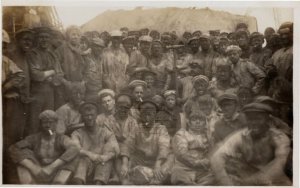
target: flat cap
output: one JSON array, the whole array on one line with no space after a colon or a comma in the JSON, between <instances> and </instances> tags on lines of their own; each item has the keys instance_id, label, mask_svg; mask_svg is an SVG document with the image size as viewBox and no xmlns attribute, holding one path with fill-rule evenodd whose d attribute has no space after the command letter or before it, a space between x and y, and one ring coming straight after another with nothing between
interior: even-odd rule
<instances>
[{"instance_id":1,"label":"flat cap","mask_svg":"<svg viewBox=\"0 0 300 188\"><path fill-rule=\"evenodd\" d=\"M141 72L144 73L142 72L147 72L151 70L146 67L138 67L134 69L133 74L139 73Z\"/></svg>"},{"instance_id":2,"label":"flat cap","mask_svg":"<svg viewBox=\"0 0 300 188\"><path fill-rule=\"evenodd\" d=\"M134 36L130 36L126 37L122 39L122 43L130 43L135 41L136 37Z\"/></svg>"},{"instance_id":3,"label":"flat cap","mask_svg":"<svg viewBox=\"0 0 300 188\"><path fill-rule=\"evenodd\" d=\"M144 81L140 80L134 80L130 82L128 86L130 88L134 88L138 86L146 87L147 85L148 84Z\"/></svg>"},{"instance_id":4,"label":"flat cap","mask_svg":"<svg viewBox=\"0 0 300 188\"><path fill-rule=\"evenodd\" d=\"M233 52L231 51L236 51L240 52L241 50L241 48L239 46L235 45L231 45L226 48L226 53Z\"/></svg>"},{"instance_id":5,"label":"flat cap","mask_svg":"<svg viewBox=\"0 0 300 188\"><path fill-rule=\"evenodd\" d=\"M226 92L224 93L218 97L217 102L219 105L220 105L223 101L228 100L236 101L237 103L238 99L238 98L236 94L230 92Z\"/></svg>"},{"instance_id":6,"label":"flat cap","mask_svg":"<svg viewBox=\"0 0 300 188\"><path fill-rule=\"evenodd\" d=\"M99 97L101 98L105 95L107 94L113 97L114 99L115 95L115 92L113 90L109 89L102 89L98 94Z\"/></svg>"},{"instance_id":7,"label":"flat cap","mask_svg":"<svg viewBox=\"0 0 300 188\"><path fill-rule=\"evenodd\" d=\"M111 31L110 36L113 37L122 37L122 32L119 30L113 30L115 31Z\"/></svg>"},{"instance_id":8,"label":"flat cap","mask_svg":"<svg viewBox=\"0 0 300 188\"><path fill-rule=\"evenodd\" d=\"M143 100L143 101L139 103L138 108L139 110L141 106L148 103L149 104L151 104L155 106L156 112L158 109L158 107L156 103L151 99L147 99Z\"/></svg>"},{"instance_id":9,"label":"flat cap","mask_svg":"<svg viewBox=\"0 0 300 188\"><path fill-rule=\"evenodd\" d=\"M192 80L192 83L195 84L197 82L201 81L206 83L209 84L209 80L208 77L207 77L204 75L197 75L199 76L195 76Z\"/></svg>"},{"instance_id":10,"label":"flat cap","mask_svg":"<svg viewBox=\"0 0 300 188\"><path fill-rule=\"evenodd\" d=\"M258 112L271 113L273 111L271 107L268 105L261 103L254 102L246 105L242 108L242 112L246 113L249 112Z\"/></svg>"},{"instance_id":11,"label":"flat cap","mask_svg":"<svg viewBox=\"0 0 300 188\"><path fill-rule=\"evenodd\" d=\"M91 40L92 44L94 44L98 46L105 47L105 42L100 38L94 38Z\"/></svg>"},{"instance_id":12,"label":"flat cap","mask_svg":"<svg viewBox=\"0 0 300 188\"><path fill-rule=\"evenodd\" d=\"M99 109L97 104L91 101L87 101L83 103L79 106L79 112L82 113L83 113L87 106L91 106L95 107L95 108L97 111L97 113Z\"/></svg>"},{"instance_id":13,"label":"flat cap","mask_svg":"<svg viewBox=\"0 0 300 188\"><path fill-rule=\"evenodd\" d=\"M164 92L164 96L165 98L171 95L175 95L176 97L176 91L174 90L167 90Z\"/></svg>"},{"instance_id":14,"label":"flat cap","mask_svg":"<svg viewBox=\"0 0 300 188\"><path fill-rule=\"evenodd\" d=\"M254 102L258 103L262 103L267 104L271 103L276 104L281 103L283 102L277 101L278 100L272 98L268 96L259 96L255 98L254 101Z\"/></svg>"},{"instance_id":15,"label":"flat cap","mask_svg":"<svg viewBox=\"0 0 300 188\"><path fill-rule=\"evenodd\" d=\"M58 116L57 113L51 110L46 110L42 112L39 114L39 120L58 120Z\"/></svg>"},{"instance_id":16,"label":"flat cap","mask_svg":"<svg viewBox=\"0 0 300 188\"><path fill-rule=\"evenodd\" d=\"M19 30L18 30L15 35L16 37L17 38L18 38L26 33L28 33L34 35L35 33L36 32L32 29L28 28L24 28Z\"/></svg>"},{"instance_id":17,"label":"flat cap","mask_svg":"<svg viewBox=\"0 0 300 188\"><path fill-rule=\"evenodd\" d=\"M140 37L139 40L140 41L149 42L150 44L153 40L152 37L151 37L147 35L144 35Z\"/></svg>"},{"instance_id":18,"label":"flat cap","mask_svg":"<svg viewBox=\"0 0 300 188\"><path fill-rule=\"evenodd\" d=\"M199 38L199 40L210 40L210 36L206 34L202 34Z\"/></svg>"},{"instance_id":19,"label":"flat cap","mask_svg":"<svg viewBox=\"0 0 300 188\"><path fill-rule=\"evenodd\" d=\"M199 37L195 36L196 37L193 37L189 39L188 40L187 44L189 44L193 41L195 40L199 42Z\"/></svg>"}]
</instances>

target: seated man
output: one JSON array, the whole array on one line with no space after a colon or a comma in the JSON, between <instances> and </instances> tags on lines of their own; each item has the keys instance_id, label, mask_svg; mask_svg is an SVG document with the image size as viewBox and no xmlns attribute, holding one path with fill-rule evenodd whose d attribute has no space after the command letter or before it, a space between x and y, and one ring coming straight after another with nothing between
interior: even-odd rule
<instances>
[{"instance_id":1,"label":"seated man","mask_svg":"<svg viewBox=\"0 0 300 188\"><path fill-rule=\"evenodd\" d=\"M79 128L84 126L81 120L81 115L79 112L79 105L83 103L83 99L85 91L84 85L81 83L70 83L67 89L69 100L69 102L57 109L56 112L59 118L59 121L56 129L58 133L69 135L75 130Z\"/></svg>"},{"instance_id":2,"label":"seated man","mask_svg":"<svg viewBox=\"0 0 300 188\"><path fill-rule=\"evenodd\" d=\"M188 114L188 118L187 129L182 128L177 132L173 138L172 143L172 147L176 158L174 166L172 170L171 179L171 183L175 185L181 184L186 185L213 185L214 181L214 177L212 174L208 157L209 149L210 151L209 128L207 123L206 116L200 111L194 111Z\"/></svg>"},{"instance_id":3,"label":"seated man","mask_svg":"<svg viewBox=\"0 0 300 188\"><path fill-rule=\"evenodd\" d=\"M140 104L139 108L141 115L141 121L138 127L132 136L132 143L129 143L130 149L131 150L130 155L130 174L129 172L130 180L135 184L141 185L154 184L162 184L169 174L172 161L167 160L170 153L170 137L166 128L166 127L158 123L155 123L155 118L157 110L156 104L149 100L145 100Z\"/></svg>"},{"instance_id":4,"label":"seated man","mask_svg":"<svg viewBox=\"0 0 300 188\"><path fill-rule=\"evenodd\" d=\"M79 150L75 143L72 142L70 138L64 135L57 134L55 131L55 127L59 118L55 112L50 110L46 110L41 113L39 117L41 124L41 132L31 135L20 141L10 147L10 152L12 160L18 165L17 169L21 185L22 184L65 184L69 178L71 174L71 169L66 166L66 164L76 157L79 151Z\"/></svg>"},{"instance_id":5,"label":"seated man","mask_svg":"<svg viewBox=\"0 0 300 188\"><path fill-rule=\"evenodd\" d=\"M73 140L80 148L80 155L78 159L77 169L75 171L73 179L73 184L85 184L89 183L98 184L107 184L111 172L112 164L112 159L118 155L119 151L119 147L114 134L110 131L104 126L98 126L96 123L96 118L98 113L98 109L96 104L87 102L80 106L80 111L85 126L81 128L74 131L71 136Z\"/></svg>"},{"instance_id":6,"label":"seated man","mask_svg":"<svg viewBox=\"0 0 300 188\"><path fill-rule=\"evenodd\" d=\"M272 110L269 106L261 103L251 103L243 107L242 111L245 113L247 120L247 127L237 132L228 138L222 146L223 147L218 148L211 159L212 168L218 180L221 185L270 185L277 186L281 185L290 186L291 182L284 172L284 169L290 149L290 140L284 133L277 129L270 126L270 114Z\"/></svg>"}]
</instances>

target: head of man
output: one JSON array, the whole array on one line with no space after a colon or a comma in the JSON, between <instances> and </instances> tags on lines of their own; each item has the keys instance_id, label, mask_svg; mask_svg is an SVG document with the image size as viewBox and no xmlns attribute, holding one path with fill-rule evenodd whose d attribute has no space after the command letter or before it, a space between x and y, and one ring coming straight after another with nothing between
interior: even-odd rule
<instances>
[{"instance_id":1,"label":"head of man","mask_svg":"<svg viewBox=\"0 0 300 188\"><path fill-rule=\"evenodd\" d=\"M171 38L170 34L164 34L162 35L161 36L161 41L163 45L164 49L167 45L168 46L172 44L172 36Z\"/></svg>"},{"instance_id":2,"label":"head of man","mask_svg":"<svg viewBox=\"0 0 300 188\"><path fill-rule=\"evenodd\" d=\"M141 102L143 97L144 97L144 93L146 86L147 88L147 83L145 81L139 80L134 80L128 84L129 88L131 88L132 92L132 96L133 96L135 101L137 102Z\"/></svg>"},{"instance_id":3,"label":"head of man","mask_svg":"<svg viewBox=\"0 0 300 188\"><path fill-rule=\"evenodd\" d=\"M157 107L155 103L151 101L147 100L145 100L139 105L140 117L142 118L140 118L142 122L144 127L147 128L152 128L155 122L156 115L157 109Z\"/></svg>"},{"instance_id":4,"label":"head of man","mask_svg":"<svg viewBox=\"0 0 300 188\"><path fill-rule=\"evenodd\" d=\"M195 37L192 38L190 38L188 42L188 46L190 47L192 53L195 54L199 51L199 45L200 47L199 38Z\"/></svg>"},{"instance_id":5,"label":"head of man","mask_svg":"<svg viewBox=\"0 0 300 188\"><path fill-rule=\"evenodd\" d=\"M228 61L229 60L221 58L216 60L216 79L221 82L224 83L230 81L231 75L232 74L231 65Z\"/></svg>"},{"instance_id":6,"label":"head of man","mask_svg":"<svg viewBox=\"0 0 300 188\"><path fill-rule=\"evenodd\" d=\"M39 27L41 28L37 28L37 32L38 34L37 39L38 47L41 49L45 50L49 48L51 44L50 42L51 34L51 30L49 28L45 27Z\"/></svg>"},{"instance_id":7,"label":"head of man","mask_svg":"<svg viewBox=\"0 0 300 188\"><path fill-rule=\"evenodd\" d=\"M160 38L160 33L158 31L154 30L152 30L149 35L149 36L153 38L153 40L159 40Z\"/></svg>"},{"instance_id":8,"label":"head of man","mask_svg":"<svg viewBox=\"0 0 300 188\"><path fill-rule=\"evenodd\" d=\"M226 92L225 93L221 95L218 99L218 104L221 109L223 114L226 119L231 119L236 112L238 108L238 99L236 95L232 93Z\"/></svg>"},{"instance_id":9,"label":"head of man","mask_svg":"<svg viewBox=\"0 0 300 188\"><path fill-rule=\"evenodd\" d=\"M91 102L85 102L87 103L83 103L80 107L80 113L83 121L86 128L91 129L92 129L97 126L96 121L97 116L98 114L98 110L97 105Z\"/></svg>"},{"instance_id":10,"label":"head of man","mask_svg":"<svg viewBox=\"0 0 300 188\"><path fill-rule=\"evenodd\" d=\"M71 84L67 86L68 94L70 103L76 108L78 108L83 101L85 93L85 87L83 83L71 83Z\"/></svg>"},{"instance_id":11,"label":"head of man","mask_svg":"<svg viewBox=\"0 0 300 188\"><path fill-rule=\"evenodd\" d=\"M190 69L190 73L189 74L194 77L198 75L203 75L204 73L204 65L201 59L196 60L198 61L194 61L189 64Z\"/></svg>"},{"instance_id":12,"label":"head of man","mask_svg":"<svg viewBox=\"0 0 300 188\"><path fill-rule=\"evenodd\" d=\"M241 49L247 49L249 46L249 34L248 30L245 30L241 29L243 30L239 30L236 32L236 36L237 42L238 44Z\"/></svg>"},{"instance_id":13,"label":"head of man","mask_svg":"<svg viewBox=\"0 0 300 188\"><path fill-rule=\"evenodd\" d=\"M130 110L131 106L132 108L132 103L131 96L130 96L126 94L119 94L116 98L116 117L122 120L124 120L128 117Z\"/></svg>"},{"instance_id":14,"label":"head of man","mask_svg":"<svg viewBox=\"0 0 300 188\"><path fill-rule=\"evenodd\" d=\"M100 36L100 37L103 41L104 39L105 45L107 47L109 43L111 38L110 34L106 31L105 31L101 33Z\"/></svg>"},{"instance_id":15,"label":"head of man","mask_svg":"<svg viewBox=\"0 0 300 188\"><path fill-rule=\"evenodd\" d=\"M203 51L207 52L210 48L211 44L210 41L210 37L207 35L203 35L198 39L200 40L200 44L202 51Z\"/></svg>"},{"instance_id":16,"label":"head of man","mask_svg":"<svg viewBox=\"0 0 300 188\"><path fill-rule=\"evenodd\" d=\"M196 110L190 113L188 117L188 129L196 133L202 133L206 132L207 128L206 121L206 117L204 113L200 111Z\"/></svg>"},{"instance_id":17,"label":"head of man","mask_svg":"<svg viewBox=\"0 0 300 188\"><path fill-rule=\"evenodd\" d=\"M160 95L156 95L154 96L153 96L151 100L155 103L158 109L161 109L162 105L163 107L164 102L164 98Z\"/></svg>"},{"instance_id":18,"label":"head of man","mask_svg":"<svg viewBox=\"0 0 300 188\"><path fill-rule=\"evenodd\" d=\"M192 37L198 37L199 38L202 34L203 33L199 30L196 30L198 31L194 31L192 34Z\"/></svg>"},{"instance_id":19,"label":"head of man","mask_svg":"<svg viewBox=\"0 0 300 188\"><path fill-rule=\"evenodd\" d=\"M188 40L193 37L191 33L186 31L185 31L182 36L184 38L187 40Z\"/></svg>"},{"instance_id":20,"label":"head of man","mask_svg":"<svg viewBox=\"0 0 300 188\"><path fill-rule=\"evenodd\" d=\"M249 129L251 133L250 133L253 138L259 138L263 136L268 132L269 128L268 122L269 120L269 116L272 111L272 108L269 106L265 104L259 103L251 103L249 104L244 106L242 110L242 111L246 116L248 128Z\"/></svg>"},{"instance_id":21,"label":"head of man","mask_svg":"<svg viewBox=\"0 0 300 188\"><path fill-rule=\"evenodd\" d=\"M122 41L122 32L118 30L114 31L112 31L110 35L111 36L112 48L116 49L120 48L120 45Z\"/></svg>"},{"instance_id":22,"label":"head of man","mask_svg":"<svg viewBox=\"0 0 300 188\"><path fill-rule=\"evenodd\" d=\"M267 27L264 32L264 37L266 40L268 44L270 41L270 39L273 33L274 35L275 31L272 27Z\"/></svg>"},{"instance_id":23,"label":"head of man","mask_svg":"<svg viewBox=\"0 0 300 188\"><path fill-rule=\"evenodd\" d=\"M155 82L156 76L155 72L148 70L150 71L145 72L143 76L143 80L147 83L147 87L150 88L152 88L154 86Z\"/></svg>"},{"instance_id":24,"label":"head of man","mask_svg":"<svg viewBox=\"0 0 300 188\"><path fill-rule=\"evenodd\" d=\"M240 47L235 45L231 45L227 47L226 52L227 55L229 59L233 64L237 64L239 61L242 51Z\"/></svg>"},{"instance_id":25,"label":"head of man","mask_svg":"<svg viewBox=\"0 0 300 188\"><path fill-rule=\"evenodd\" d=\"M213 108L213 98L208 94L204 94L206 95L198 96L197 100L199 108L199 110L205 114L206 116L210 116Z\"/></svg>"},{"instance_id":26,"label":"head of man","mask_svg":"<svg viewBox=\"0 0 300 188\"><path fill-rule=\"evenodd\" d=\"M152 56L157 57L161 57L163 53L163 49L162 44L160 41L153 41L151 47L151 52Z\"/></svg>"},{"instance_id":27,"label":"head of man","mask_svg":"<svg viewBox=\"0 0 300 188\"><path fill-rule=\"evenodd\" d=\"M164 92L165 103L167 108L170 109L174 109L174 108L176 105L176 91L174 90L168 90Z\"/></svg>"},{"instance_id":28,"label":"head of man","mask_svg":"<svg viewBox=\"0 0 300 188\"><path fill-rule=\"evenodd\" d=\"M150 50L152 39L150 36L141 36L139 40L140 42L140 49L143 54L149 54L150 52Z\"/></svg>"},{"instance_id":29,"label":"head of man","mask_svg":"<svg viewBox=\"0 0 300 188\"><path fill-rule=\"evenodd\" d=\"M264 37L261 33L257 32L253 32L250 37L250 43L253 48L253 50L261 50L262 48L262 46L264 42Z\"/></svg>"},{"instance_id":30,"label":"head of man","mask_svg":"<svg viewBox=\"0 0 300 188\"><path fill-rule=\"evenodd\" d=\"M40 112L39 118L41 125L41 130L42 134L48 136L52 136L56 129L56 126L58 121L58 117L56 113L57 112L55 112L51 110L46 110L41 113Z\"/></svg>"},{"instance_id":31,"label":"head of man","mask_svg":"<svg viewBox=\"0 0 300 188\"><path fill-rule=\"evenodd\" d=\"M255 103L261 103L269 106L273 109L272 114L273 115L276 117L280 117L280 110L281 104L283 104L282 102L278 101L277 100L272 98L268 96L258 96L252 101Z\"/></svg>"},{"instance_id":32,"label":"head of man","mask_svg":"<svg viewBox=\"0 0 300 188\"><path fill-rule=\"evenodd\" d=\"M101 101L102 106L104 109L106 113L110 113L114 110L115 106L115 95L114 91L113 91L109 89L105 89L101 90L98 94L98 95Z\"/></svg>"},{"instance_id":33,"label":"head of man","mask_svg":"<svg viewBox=\"0 0 300 188\"><path fill-rule=\"evenodd\" d=\"M197 96L200 96L205 94L209 85L209 80L206 76L202 75L197 75L199 76L195 76L192 81L193 85L194 88Z\"/></svg>"},{"instance_id":34,"label":"head of man","mask_svg":"<svg viewBox=\"0 0 300 188\"><path fill-rule=\"evenodd\" d=\"M81 35L81 29L77 26L76 26L72 25L74 26L69 26L66 30L66 38L69 43L73 46L78 46L80 45Z\"/></svg>"},{"instance_id":35,"label":"head of man","mask_svg":"<svg viewBox=\"0 0 300 188\"><path fill-rule=\"evenodd\" d=\"M284 47L288 47L292 45L293 43L293 23L291 22L286 22L282 24L279 29L278 32L280 35L280 39L281 37L282 44Z\"/></svg>"},{"instance_id":36,"label":"head of man","mask_svg":"<svg viewBox=\"0 0 300 188\"><path fill-rule=\"evenodd\" d=\"M93 38L91 41L91 45L92 51L94 55L101 56L102 53L104 48L105 48L105 43L102 39L98 38Z\"/></svg>"},{"instance_id":37,"label":"head of man","mask_svg":"<svg viewBox=\"0 0 300 188\"><path fill-rule=\"evenodd\" d=\"M135 37L133 36L129 36L131 37L127 37L122 40L122 43L127 53L130 54L133 50L134 45L135 47Z\"/></svg>"},{"instance_id":38,"label":"head of man","mask_svg":"<svg viewBox=\"0 0 300 188\"><path fill-rule=\"evenodd\" d=\"M27 52L31 51L33 47L34 41L34 34L33 30L29 29L24 29L22 30L21 30L16 33L16 37L17 43L18 46L21 51L26 53Z\"/></svg>"},{"instance_id":39,"label":"head of man","mask_svg":"<svg viewBox=\"0 0 300 188\"><path fill-rule=\"evenodd\" d=\"M253 100L254 94L252 90L251 89L251 88L241 86L238 91L237 93L239 101L240 106L242 107L247 104L251 103Z\"/></svg>"}]
</instances>

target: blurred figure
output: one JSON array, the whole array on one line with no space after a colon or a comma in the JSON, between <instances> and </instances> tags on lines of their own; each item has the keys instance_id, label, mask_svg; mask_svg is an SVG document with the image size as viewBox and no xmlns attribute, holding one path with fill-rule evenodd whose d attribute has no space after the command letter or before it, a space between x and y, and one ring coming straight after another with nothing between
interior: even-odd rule
<instances>
[{"instance_id":1,"label":"blurred figure","mask_svg":"<svg viewBox=\"0 0 300 188\"><path fill-rule=\"evenodd\" d=\"M264 32L264 37L266 41L266 46L263 48L267 48L269 49L273 48L271 46L271 36L276 33L274 29L271 27L267 27Z\"/></svg>"}]
</instances>

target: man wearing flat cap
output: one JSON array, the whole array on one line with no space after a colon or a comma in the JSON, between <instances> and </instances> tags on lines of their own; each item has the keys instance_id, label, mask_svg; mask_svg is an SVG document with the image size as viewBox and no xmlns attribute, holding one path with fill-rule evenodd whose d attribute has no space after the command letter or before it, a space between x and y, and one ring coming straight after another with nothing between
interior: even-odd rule
<instances>
[{"instance_id":1,"label":"man wearing flat cap","mask_svg":"<svg viewBox=\"0 0 300 188\"><path fill-rule=\"evenodd\" d=\"M269 106L261 103L251 103L243 107L242 112L246 115L247 123L247 127L235 133L227 139L223 145L214 153L211 159L211 164L214 172L218 180L221 185L240 185L255 186L270 185L277 186L282 185L289 186L292 184L289 178L284 174L284 168L290 149L290 140L284 133L277 129L270 126L269 123L269 116L272 110Z\"/></svg>"},{"instance_id":2,"label":"man wearing flat cap","mask_svg":"<svg viewBox=\"0 0 300 188\"><path fill-rule=\"evenodd\" d=\"M271 64L275 66L278 72L278 76L285 77L288 81L292 82L293 58L293 23L291 22L284 22L280 27L278 31L279 34L282 42L283 46L281 49L274 53L271 59Z\"/></svg>"},{"instance_id":3,"label":"man wearing flat cap","mask_svg":"<svg viewBox=\"0 0 300 188\"><path fill-rule=\"evenodd\" d=\"M264 37L261 33L257 32L253 32L250 36L250 44L252 48L252 52L249 58L251 61L261 69L265 71L265 66L266 62L270 59L272 55L272 51L269 49L263 49L262 44L263 46L264 41Z\"/></svg>"},{"instance_id":4,"label":"man wearing flat cap","mask_svg":"<svg viewBox=\"0 0 300 188\"><path fill-rule=\"evenodd\" d=\"M241 54L241 58L249 58L249 57L251 53L250 43L249 38L250 33L249 32L247 29L238 29L236 32L236 38L238 46L240 47L242 51Z\"/></svg>"},{"instance_id":5,"label":"man wearing flat cap","mask_svg":"<svg viewBox=\"0 0 300 188\"><path fill-rule=\"evenodd\" d=\"M215 123L213 127L213 131L212 135L214 143L215 144L221 143L230 135L236 131L246 126L246 120L244 114L240 114L238 111L238 98L236 94L230 91L227 91L223 93L225 94L220 95L217 99L218 106L219 106L222 112L222 117L218 120Z\"/></svg>"},{"instance_id":6,"label":"man wearing flat cap","mask_svg":"<svg viewBox=\"0 0 300 188\"><path fill-rule=\"evenodd\" d=\"M232 45L227 47L226 52L230 61L231 61L232 65L233 74L238 84L252 89L253 93L257 95L263 92L266 74L264 72L253 63L250 61L246 59L241 59L241 55L242 51L240 47L238 46Z\"/></svg>"},{"instance_id":7,"label":"man wearing flat cap","mask_svg":"<svg viewBox=\"0 0 300 188\"><path fill-rule=\"evenodd\" d=\"M122 32L117 30L111 32L111 40L112 42L111 46L106 49L103 54L101 62L103 73L103 87L111 89L118 93L119 92L127 85L129 79L127 74L126 73L126 67L128 66L129 62L129 56L121 46L122 36Z\"/></svg>"},{"instance_id":8,"label":"man wearing flat cap","mask_svg":"<svg viewBox=\"0 0 300 188\"><path fill-rule=\"evenodd\" d=\"M126 71L127 71L128 74L132 74L135 68L140 67L147 67L148 65L149 60L150 56L150 49L153 38L147 35L144 35L139 38L139 49L134 51L131 55L129 60L129 64Z\"/></svg>"},{"instance_id":9,"label":"man wearing flat cap","mask_svg":"<svg viewBox=\"0 0 300 188\"><path fill-rule=\"evenodd\" d=\"M102 108L100 109L102 110L98 116L97 117L97 124L101 126L103 125L103 123L106 119L110 119L115 113L115 93L113 90L109 89L102 89L98 94L99 99L99 103L100 103Z\"/></svg>"}]
</instances>

